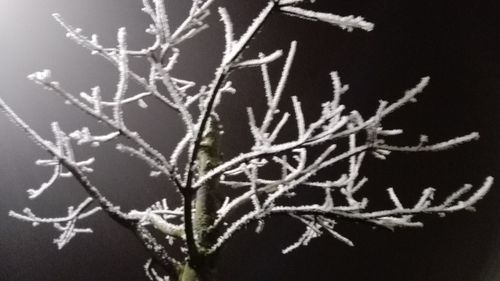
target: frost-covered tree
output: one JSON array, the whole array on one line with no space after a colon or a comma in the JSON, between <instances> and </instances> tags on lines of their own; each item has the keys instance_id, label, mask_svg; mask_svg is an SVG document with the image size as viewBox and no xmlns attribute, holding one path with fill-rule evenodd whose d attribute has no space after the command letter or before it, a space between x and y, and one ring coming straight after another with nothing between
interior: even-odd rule
<instances>
[{"instance_id":1,"label":"frost-covered tree","mask_svg":"<svg viewBox=\"0 0 500 281\"><path fill-rule=\"evenodd\" d=\"M291 97L292 112L281 112L280 106L298 46L298 42L291 42L286 51L280 50L252 57L245 52L260 29L265 28L266 21L270 16L289 15L304 20L323 22L349 31L358 30L371 31L375 25L358 16L342 16L303 8L304 0L269 0L243 34L234 34L232 18L224 7L216 9L224 26L225 48L211 83L200 85L188 77L175 77L173 71L182 53L182 42L189 40L208 27L205 21L215 0L193 0L190 11L182 23L175 27L171 26L163 0L143 0L143 12L150 16L152 23L147 30L155 39L153 44L140 50L132 50L127 47L127 33L124 27L117 31L117 47L105 47L100 44L96 35L87 36L81 30L66 23L58 13L53 16L66 31L69 38L114 65L120 74L115 93L105 93L95 86L89 93L73 94L53 79L49 70L33 73L29 78L109 128L107 134L95 134L86 127L65 133L56 122L52 123L53 140L46 140L33 130L0 98L0 109L35 142L49 154L49 158L37 160L35 164L53 169L52 176L37 188L28 190L29 198L34 199L47 192L57 180L73 177L90 196L76 206L69 206L67 215L51 218L40 217L28 208L21 212L11 211L10 216L36 225L51 224L60 234L53 242L61 249L79 233L92 233L82 220L99 212L105 213L109 218L135 234L152 256L144 265L146 275L151 281L180 280L216 280L217 259L227 241L243 229L251 226L258 233L262 231L269 217L291 217L304 226L304 233L281 251L286 254L325 234L350 246L355 244L336 229L337 224L345 222L359 222L391 229L423 226L417 216L424 214L444 214L472 208L490 189L493 179L489 176L478 189L466 184L439 202L433 202L434 188L425 188L412 205L402 204L393 188L387 189L387 195L394 206L386 209L373 209L358 192L368 181L359 174L365 157L373 157L384 160L393 152L415 152L440 151L479 138L478 132L431 144L425 135L415 145L403 146L391 144L391 137L402 134L403 130L383 127L384 118L408 103L414 102L430 81L425 77L396 101L381 101L373 116L364 117L355 110L348 111L341 101L349 86L342 83L337 72L331 72L332 99L322 104L315 119L306 121L298 97ZM97 158L79 159L73 148L75 144L95 147L107 143L115 143L118 150L142 161L150 167L150 177L166 177L183 204L173 206L174 198L160 198L143 210L124 210L109 200L91 181L92 166ZM263 116L258 116L252 108L247 109L249 131L254 145L233 158L223 159L224 147L219 144L223 134L223 119L216 109L223 97L237 93L230 80L231 73L250 67L262 73L262 97L266 105ZM141 134L141 128L129 128L123 107L133 103L146 109L149 103L161 103L166 110L175 111L184 124L185 133L173 151L161 151L152 146ZM133 58L145 61L149 66L149 73L144 75L132 69L129 61ZM303 194L320 191L322 195L319 201L305 204L301 198ZM270 64L281 64L281 74L278 81L271 81ZM129 83L135 83L143 89L139 94L129 90ZM292 139L284 137L284 130L293 130L297 133ZM320 172L334 169L330 178L320 177Z\"/></svg>"}]
</instances>

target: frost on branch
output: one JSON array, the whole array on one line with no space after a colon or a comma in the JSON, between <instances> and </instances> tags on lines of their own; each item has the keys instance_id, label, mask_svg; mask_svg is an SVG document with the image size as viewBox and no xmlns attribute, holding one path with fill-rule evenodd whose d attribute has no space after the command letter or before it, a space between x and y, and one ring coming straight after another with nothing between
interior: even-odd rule
<instances>
[{"instance_id":1,"label":"frost on branch","mask_svg":"<svg viewBox=\"0 0 500 281\"><path fill-rule=\"evenodd\" d=\"M324 13L307 10L301 8L289 6L280 7L282 11L288 14L306 19L316 21L320 21L328 23L332 25L337 26L348 31L353 31L356 27L364 30L369 31L373 30L375 24L365 21L363 17L358 16L356 17L351 15L349 16L341 16L335 15L328 13Z\"/></svg>"},{"instance_id":2,"label":"frost on branch","mask_svg":"<svg viewBox=\"0 0 500 281\"><path fill-rule=\"evenodd\" d=\"M341 97L349 88L342 84L336 71L331 73L333 92L332 100L323 104L323 110L320 117L311 123L307 123L302 112L300 103L296 97L292 97L293 113L282 113L281 121L275 122L274 129L271 124L276 113L280 95L272 90L264 67L263 79L267 92L269 109L263 119L262 125L258 125L252 110L248 110L250 131L255 141L252 151L238 156L222 164L200 179L194 186L198 186L212 176L223 175L221 183L241 191L241 195L225 204L219 211L219 223L240 207L248 202L254 206L253 210L230 224L225 230L212 250L216 250L237 231L253 221L258 221L260 226L265 217L276 215L291 216L305 225L306 231L297 241L282 251L287 253L325 233L342 242L352 246L352 242L334 228L339 221L348 220L362 221L389 228L422 226L421 222L414 220L414 215L430 213L444 214L470 208L487 193L492 184L493 179L489 176L481 187L469 196L465 194L471 189L469 185L452 194L442 203L432 203L434 189L425 189L415 206L403 207L393 189L388 189L390 198L396 206L392 209L373 211L368 208L368 199L359 196L359 190L366 184L367 179L360 176L361 166L368 153L379 159L386 159L392 151L440 151L476 139L478 134L474 133L430 145L425 138L416 146L396 146L387 144L391 136L402 134L402 129L383 129L382 122L386 116L408 103L415 101L416 94L421 93L430 80L425 76L414 88L407 90L402 98L392 103L381 101L379 107L373 116L364 119L356 110L345 114L345 107L340 102ZM323 202L307 205L288 204L287 197L306 192L305 188L314 188L322 190L325 195ZM275 137L293 114L298 134L296 138L287 142L275 143ZM331 180L316 180L316 174L324 169L347 161L348 167L346 172ZM259 178L260 170L278 165L282 171L281 176L277 178ZM308 150L313 147L322 147L323 152L311 158ZM292 60L290 56L284 66L282 77L286 77ZM345 197L345 204L334 204L332 198ZM344 151L337 151L341 142L347 142L348 149ZM295 44L291 45L290 55L295 52ZM236 176L240 180L230 180Z\"/></svg>"},{"instance_id":3,"label":"frost on branch","mask_svg":"<svg viewBox=\"0 0 500 281\"><path fill-rule=\"evenodd\" d=\"M50 218L41 218L36 216L28 207L23 210L24 214L20 214L13 211L8 212L10 216L24 221L31 222L33 226L38 226L39 224L46 223L53 224L54 227L62 233L60 235L54 242L60 250L78 233L92 233L91 228L77 228L75 225L77 221L86 218L99 211L101 207L95 207L89 210L87 210L93 201L92 198L88 198L75 208L72 206L68 207L68 214L66 217Z\"/></svg>"},{"instance_id":4,"label":"frost on branch","mask_svg":"<svg viewBox=\"0 0 500 281\"><path fill-rule=\"evenodd\" d=\"M444 150L477 139L480 135L475 132L447 140L431 143L425 134L412 145L392 145L391 137L403 134L403 129L384 127L385 118L409 103L416 102L416 97L429 85L430 77L424 77L396 101L381 101L371 116L364 116L342 104L342 98L349 90L336 71L330 73L332 88L331 99L323 103L314 118L305 115L298 96L286 97L286 85L293 67L295 54L299 51L299 42L292 41L288 47L250 57L244 52L271 16L289 15L308 20L325 22L349 31L356 29L371 31L375 26L360 16L343 16L300 8L306 0L269 0L241 35L235 34L233 21L228 10L223 7L217 9L224 35L224 50L211 82L206 85L199 84L188 77L176 77L174 70L183 54L182 43L193 38L208 27L205 21L215 0L194 0L185 19L175 26L169 21L168 10L163 0L142 0L143 11L152 21L146 32L154 37L152 44L139 50L130 50L125 28L118 29L116 46L106 47L100 44L97 35L85 35L83 31L68 24L57 13L53 16L66 32L68 38L111 63L118 71L116 89L111 93L104 93L98 85L80 94L70 93L45 70L32 74L27 77L107 127L108 131L98 135L87 126L65 133L55 121L52 126L55 141L45 140L31 128L0 98L0 109L36 143L49 154L49 158L35 161L37 165L52 168L52 175L37 188L28 188L29 198L34 199L44 194L62 178L73 177L90 196L76 207L69 207L67 216L52 218L39 217L27 207L22 213L10 211L12 217L37 225L52 224L61 235L54 241L60 249L79 233L90 233L92 229L77 227L81 220L99 211L135 234L152 256L144 266L146 276L153 281L180 280L213 280L203 275L213 270L204 267L217 264L213 261L224 244L239 231L255 223L255 232L263 231L269 217L288 217L304 226L304 232L294 241L288 241L282 253L288 253L325 234L349 246L355 243L338 228L342 223L355 221L391 229L423 226L420 215L429 214L443 215L462 210L472 210L490 189L494 178L488 177L478 189L468 183L439 202L433 201L436 190L426 187L412 204L403 204L399 198L397 188L387 188L387 195L393 206L375 210L361 191L369 187L368 179L362 176L362 165L369 156L385 161L395 152L432 152ZM95 157L77 160L73 144L95 147L113 142L116 150L144 163L149 169L149 176L168 178L176 193L152 203L145 209L122 210L106 198L88 179ZM219 145L225 119L216 110L227 94L237 94L230 79L231 73L249 67L260 72L266 107L262 116L258 116L253 108L247 108L249 134L253 140L252 148L222 162L220 155L225 149ZM158 103L177 113L185 131L172 151L160 151L141 135L141 128L129 128L124 105L133 104L147 110L150 103ZM149 64L148 73L137 73L128 61L136 57ZM303 193L318 192L323 195L320 200L306 205L300 199ZM278 64L282 65L278 80L273 83L270 72ZM341 171L327 179L319 176L324 170ZM292 109L289 113L280 109L282 103L291 103ZM284 140L284 130L292 130L297 134ZM171 202L183 202L175 207Z\"/></svg>"}]
</instances>

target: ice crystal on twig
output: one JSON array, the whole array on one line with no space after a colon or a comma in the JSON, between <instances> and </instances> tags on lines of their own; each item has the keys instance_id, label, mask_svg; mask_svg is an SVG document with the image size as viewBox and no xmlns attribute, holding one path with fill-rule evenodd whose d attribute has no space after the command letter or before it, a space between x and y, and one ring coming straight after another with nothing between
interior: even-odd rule
<instances>
[{"instance_id":1,"label":"ice crystal on twig","mask_svg":"<svg viewBox=\"0 0 500 281\"><path fill-rule=\"evenodd\" d=\"M21 220L31 222L35 226L46 223L53 224L54 227L61 232L60 236L56 239L53 240L60 250L78 233L92 233L91 228L77 228L75 225L77 221L90 216L102 209L97 207L87 210L93 201L93 198L87 198L75 208L71 206L68 209L68 214L66 217L50 218L42 218L35 215L28 207L23 210L24 214L20 214L13 211L8 212L10 216Z\"/></svg>"}]
</instances>

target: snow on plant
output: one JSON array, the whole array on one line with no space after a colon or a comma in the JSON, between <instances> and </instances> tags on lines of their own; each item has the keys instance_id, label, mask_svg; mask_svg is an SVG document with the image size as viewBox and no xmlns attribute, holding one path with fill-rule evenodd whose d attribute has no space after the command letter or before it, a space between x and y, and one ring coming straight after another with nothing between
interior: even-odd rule
<instances>
[{"instance_id":1,"label":"snow on plant","mask_svg":"<svg viewBox=\"0 0 500 281\"><path fill-rule=\"evenodd\" d=\"M270 16L284 14L326 23L350 31L357 29L371 31L375 26L361 17L336 15L308 10L298 7L306 0L270 0L241 35L234 34L232 21L227 9L220 7L217 11L224 26L225 47L220 64L210 85L198 85L187 78L173 77L172 72L182 51L180 44L207 28L206 19L215 0L193 0L189 13L183 22L175 28L170 25L163 0L143 0L143 11L151 17L152 23L146 31L156 38L152 45L140 50L130 50L127 46L127 33L124 27L118 30L116 47L105 47L100 44L96 35L85 36L81 30L66 23L58 13L53 16L67 32L67 37L115 65L120 75L114 94L102 93L99 87L92 88L91 93L72 94L52 78L50 70L43 70L27 77L107 126L110 132L96 136L86 127L68 133L61 130L56 121L51 125L55 140L46 140L34 131L0 98L0 109L37 144L49 153L48 159L37 160L36 164L53 169L51 177L38 188L28 190L29 198L34 199L48 191L56 181L69 177L76 179L89 196L76 207L68 207L68 215L56 218L41 218L27 208L21 213L11 211L10 216L37 225L51 223L60 234L53 242L61 249L78 234L92 232L91 228L80 228L80 221L100 211L135 234L152 255L144 267L149 280L213 280L217 256L226 242L251 223L260 233L268 217L287 216L304 225L304 233L282 251L288 253L322 235L326 234L350 246L355 243L337 230L337 224L346 221L359 221L392 229L400 227L419 227L423 225L415 216L423 214L444 214L471 208L490 190L493 180L490 176L474 192L471 185L464 185L441 202L433 202L434 188L424 189L414 205L403 205L393 188L386 189L394 207L373 211L359 192L368 180L360 175L363 160L370 155L383 160L393 152L440 151L477 139L479 133L472 133L449 140L431 144L424 135L415 146L390 145L390 137L402 134L404 130L383 128L383 122L390 114L416 99L429 83L429 77L424 77L397 101L381 101L374 116L364 117L356 111L348 111L340 101L349 88L341 82L337 72L330 72L333 93L331 100L321 105L321 114L313 121L306 120L298 97L291 97L294 112L283 112L279 110L298 44L292 41L287 51L277 50L269 54L260 53L258 57L247 57L244 51ZM165 176L184 201L181 206L169 206L165 197L144 210L123 210L108 200L88 178L96 158L79 160L73 148L73 144L97 146L110 141L117 141L116 149L144 161L150 168L152 176ZM231 73L242 68L255 68L261 72L267 109L264 116L256 116L252 108L247 109L249 129L254 141L253 147L231 159L221 161L219 142L222 124L215 108L226 94L236 92L229 79ZM177 112L185 127L185 134L172 152L158 151L136 130L129 128L123 114L123 105L135 103L144 108L151 102L164 103L165 109ZM325 195L315 204L298 205L294 197L317 189ZM149 73L145 78L129 67L129 57L139 57L150 63ZM348 169L336 177L324 181L317 176L319 171L343 165ZM276 83L271 82L268 66L284 57L281 75ZM278 142L280 134L288 123L293 123L297 131L296 137ZM130 93L128 83L137 83L144 91L137 94ZM272 177L261 176L266 169L280 170ZM152 235L153 228L162 233L165 239L159 239ZM229 188L237 195L224 197L222 191ZM180 246L182 256L171 254L171 249ZM161 83L167 91L159 90Z\"/></svg>"}]
</instances>

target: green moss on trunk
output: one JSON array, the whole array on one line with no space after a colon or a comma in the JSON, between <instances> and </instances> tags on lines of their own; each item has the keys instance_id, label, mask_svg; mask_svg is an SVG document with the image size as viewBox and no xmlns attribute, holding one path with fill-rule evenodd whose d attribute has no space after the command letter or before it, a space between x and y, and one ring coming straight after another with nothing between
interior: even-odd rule
<instances>
[{"instance_id":1,"label":"green moss on trunk","mask_svg":"<svg viewBox=\"0 0 500 281\"><path fill-rule=\"evenodd\" d=\"M195 209L193 221L193 227L198 249L199 256L185 264L180 277L180 281L214 281L216 257L216 255L207 255L207 252L216 239L216 235L211 228L216 218L217 212L221 204L221 197L218 190L219 180L216 178L207 182L197 190L194 205ZM221 160L221 155L219 147L220 133L219 125L214 118L211 118L204 133L197 156L197 164L198 176L202 176L219 164Z\"/></svg>"}]
</instances>

